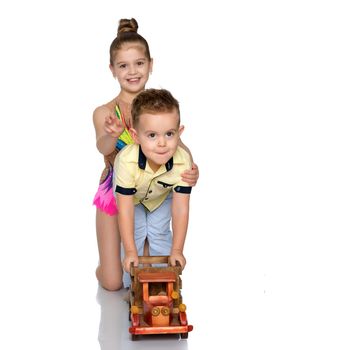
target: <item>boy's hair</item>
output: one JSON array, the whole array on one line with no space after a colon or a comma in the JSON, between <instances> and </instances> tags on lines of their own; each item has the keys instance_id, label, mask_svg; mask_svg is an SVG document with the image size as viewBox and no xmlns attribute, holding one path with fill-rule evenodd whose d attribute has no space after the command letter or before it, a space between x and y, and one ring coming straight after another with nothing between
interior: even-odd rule
<instances>
[{"instance_id":1,"label":"boy's hair","mask_svg":"<svg viewBox=\"0 0 350 350\"><path fill-rule=\"evenodd\" d=\"M121 49L124 44L129 43L138 43L145 48L145 55L149 61L151 57L148 43L141 35L137 33L138 25L137 21L133 18L130 19L122 19L119 21L118 32L117 37L113 41L110 46L110 64L113 65L116 54L117 51Z\"/></svg>"},{"instance_id":2,"label":"boy's hair","mask_svg":"<svg viewBox=\"0 0 350 350\"><path fill-rule=\"evenodd\" d=\"M134 99L132 103L131 113L132 117L132 123L134 128L138 127L139 122L139 118L141 114L147 113L152 114L156 114L164 112L171 112L175 110L179 116L178 121L178 127L180 124L180 116L179 103L172 95L168 90L164 89L146 89L137 95Z\"/></svg>"}]
</instances>

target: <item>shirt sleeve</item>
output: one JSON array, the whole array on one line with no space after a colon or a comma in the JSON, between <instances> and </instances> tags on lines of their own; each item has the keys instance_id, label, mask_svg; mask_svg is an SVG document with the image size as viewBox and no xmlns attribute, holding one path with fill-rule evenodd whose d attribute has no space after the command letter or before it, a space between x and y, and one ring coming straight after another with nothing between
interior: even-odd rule
<instances>
[{"instance_id":1,"label":"shirt sleeve","mask_svg":"<svg viewBox=\"0 0 350 350\"><path fill-rule=\"evenodd\" d=\"M186 170L191 169L192 164L190 156L185 150L182 150L182 156L184 161L179 168L179 180L173 187L173 191L178 193L189 194L191 193L192 187L187 184L186 182L182 181L181 177L181 173Z\"/></svg>"},{"instance_id":2,"label":"shirt sleeve","mask_svg":"<svg viewBox=\"0 0 350 350\"><path fill-rule=\"evenodd\" d=\"M133 195L137 192L135 184L135 172L133 170L136 164L132 162L128 162L127 157L127 152L122 151L117 154L115 159L114 166L114 192L119 193L125 195Z\"/></svg>"}]
</instances>

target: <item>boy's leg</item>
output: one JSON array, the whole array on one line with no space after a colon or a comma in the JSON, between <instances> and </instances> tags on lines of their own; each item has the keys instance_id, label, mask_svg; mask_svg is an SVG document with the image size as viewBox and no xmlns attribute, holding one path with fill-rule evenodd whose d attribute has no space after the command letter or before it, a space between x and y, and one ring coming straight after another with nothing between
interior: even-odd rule
<instances>
[{"instance_id":1,"label":"boy's leg","mask_svg":"<svg viewBox=\"0 0 350 350\"><path fill-rule=\"evenodd\" d=\"M147 219L146 209L142 206L144 205L139 204L134 207L135 208L134 213L134 237L135 243L139 257L143 255L145 241L147 237L147 222L146 217Z\"/></svg>"},{"instance_id":2,"label":"boy's leg","mask_svg":"<svg viewBox=\"0 0 350 350\"><path fill-rule=\"evenodd\" d=\"M172 233L170 228L171 214L172 193L170 193L166 199L159 208L152 212L147 212L147 238L149 242L149 250L151 256L158 255L170 255L172 244Z\"/></svg>"}]
</instances>

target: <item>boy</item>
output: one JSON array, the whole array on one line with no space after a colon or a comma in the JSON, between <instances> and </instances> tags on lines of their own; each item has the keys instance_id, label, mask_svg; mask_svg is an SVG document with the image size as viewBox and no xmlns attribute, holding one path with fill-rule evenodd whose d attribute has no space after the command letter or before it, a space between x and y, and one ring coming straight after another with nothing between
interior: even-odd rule
<instances>
[{"instance_id":1,"label":"boy","mask_svg":"<svg viewBox=\"0 0 350 350\"><path fill-rule=\"evenodd\" d=\"M120 232L124 248L124 255L123 266L125 271L129 273L131 261L136 267L138 263L138 255L143 255L143 249L146 238L149 244L150 255L170 255L170 264L175 265L177 260L184 269L186 262L183 252L189 217L189 199L191 191L191 186L181 180L181 174L185 169L190 169L192 164L190 156L185 150L178 146L184 127L180 125L180 114L178 101L173 97L169 91L162 89L149 89L142 92L133 100L131 113L132 117L132 127L130 131L136 144L126 146L117 156L114 163L115 175L115 191L119 211L118 218ZM173 235L168 228L170 219L172 220ZM159 206L165 201L169 201L169 205ZM135 216L135 210L143 212L142 213Z\"/></svg>"}]
</instances>

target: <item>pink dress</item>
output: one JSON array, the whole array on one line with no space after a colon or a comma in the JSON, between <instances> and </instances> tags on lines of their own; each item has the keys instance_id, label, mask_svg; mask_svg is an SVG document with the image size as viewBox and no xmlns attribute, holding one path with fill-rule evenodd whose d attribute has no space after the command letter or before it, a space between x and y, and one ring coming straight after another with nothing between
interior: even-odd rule
<instances>
[{"instance_id":1,"label":"pink dress","mask_svg":"<svg viewBox=\"0 0 350 350\"><path fill-rule=\"evenodd\" d=\"M131 105L117 99L116 100L116 114L119 119L123 122L125 129L121 136L118 139L116 143L115 148L111 154L104 156L105 167L101 175L98 189L93 201L93 203L97 208L111 216L116 215L118 211L114 194L113 187L113 167L115 158L120 149L122 149L125 145L133 142L130 135L128 131L129 127L126 123L124 116L126 115L129 117L128 120L131 120Z\"/></svg>"}]
</instances>

